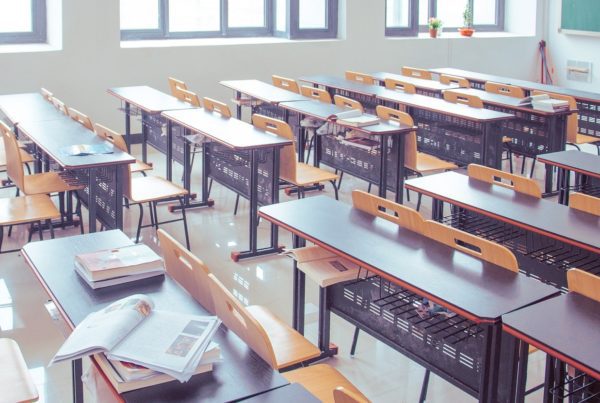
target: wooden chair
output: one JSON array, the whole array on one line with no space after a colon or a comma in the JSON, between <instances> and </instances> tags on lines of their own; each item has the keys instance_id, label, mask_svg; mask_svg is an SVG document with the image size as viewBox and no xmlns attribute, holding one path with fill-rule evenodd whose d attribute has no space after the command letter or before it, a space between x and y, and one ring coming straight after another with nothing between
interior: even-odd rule
<instances>
[{"instance_id":1,"label":"wooden chair","mask_svg":"<svg viewBox=\"0 0 600 403\"><path fill-rule=\"evenodd\" d=\"M401 70L402 75L417 78L429 80L432 80L432 74L428 70L410 67L404 66Z\"/></svg>"},{"instance_id":2,"label":"wooden chair","mask_svg":"<svg viewBox=\"0 0 600 403\"><path fill-rule=\"evenodd\" d=\"M517 192L522 193L537 198L541 198L541 190L538 184L534 180L488 167L475 164L470 164L467 169L468 175L471 178L483 181L487 183L511 189Z\"/></svg>"},{"instance_id":3,"label":"wooden chair","mask_svg":"<svg viewBox=\"0 0 600 403\"><path fill-rule=\"evenodd\" d=\"M326 90L319 88L305 85L301 87L301 95L317 100L324 103L331 104L332 100L331 95Z\"/></svg>"},{"instance_id":4,"label":"wooden chair","mask_svg":"<svg viewBox=\"0 0 600 403\"><path fill-rule=\"evenodd\" d=\"M185 102L195 107L202 107L202 105L199 96L195 93L186 89L176 88L174 93L173 95L178 99L181 101Z\"/></svg>"},{"instance_id":5,"label":"wooden chair","mask_svg":"<svg viewBox=\"0 0 600 403\"><path fill-rule=\"evenodd\" d=\"M224 103L214 99L205 97L203 99L203 105L206 110L217 113L226 118L231 118L232 114L230 108Z\"/></svg>"},{"instance_id":6,"label":"wooden chair","mask_svg":"<svg viewBox=\"0 0 600 403\"><path fill-rule=\"evenodd\" d=\"M520 87L512 85L499 83L487 81L484 86L485 91L492 93L518 98L525 98L525 91Z\"/></svg>"},{"instance_id":7,"label":"wooden chair","mask_svg":"<svg viewBox=\"0 0 600 403\"><path fill-rule=\"evenodd\" d=\"M580 150L580 145L585 144L591 144L596 146L598 155L600 155L600 138L579 133L579 116L577 112L570 114L567 118L567 144L571 145ZM532 95L539 95L546 94L551 97L549 98L568 101L570 110L577 110L577 103L574 97L566 95L552 93L548 93L540 91L533 91Z\"/></svg>"},{"instance_id":8,"label":"wooden chair","mask_svg":"<svg viewBox=\"0 0 600 403\"><path fill-rule=\"evenodd\" d=\"M208 276L211 272L206 265L197 257L165 231L160 228L157 233L164 261L165 267L169 275L188 291L190 295L198 301L211 315L215 315L215 309L210 288L210 282Z\"/></svg>"},{"instance_id":9,"label":"wooden chair","mask_svg":"<svg viewBox=\"0 0 600 403\"><path fill-rule=\"evenodd\" d=\"M100 124L95 124L94 129L95 133L102 138L110 142L118 149L124 152L128 153L126 143L121 134L115 132L107 127ZM136 159L134 163L129 165L129 168L132 173L141 172L145 176L147 171L154 169L152 165Z\"/></svg>"},{"instance_id":10,"label":"wooden chair","mask_svg":"<svg viewBox=\"0 0 600 403\"><path fill-rule=\"evenodd\" d=\"M309 161L315 138L315 133L318 128L323 125L323 122L312 118L305 118L299 124L307 130L308 134L305 140L307 144L305 148L307 152L305 160ZM302 95L323 103L330 104L333 102L330 93L323 89L310 86L302 86L300 90Z\"/></svg>"},{"instance_id":11,"label":"wooden chair","mask_svg":"<svg viewBox=\"0 0 600 403\"><path fill-rule=\"evenodd\" d=\"M463 77L454 76L452 75L441 74L439 79L440 83L447 85L456 84L460 87L463 88L470 88L470 84L469 80Z\"/></svg>"},{"instance_id":12,"label":"wooden chair","mask_svg":"<svg viewBox=\"0 0 600 403\"><path fill-rule=\"evenodd\" d=\"M28 174L31 174L31 169L29 165L35 161L34 157L21 147L19 143L19 151L21 158L22 163L24 164ZM6 171L6 167L7 163L6 154L3 144L0 144L0 168L2 172ZM12 130L4 122L0 120L0 134L2 134L6 131Z\"/></svg>"},{"instance_id":13,"label":"wooden chair","mask_svg":"<svg viewBox=\"0 0 600 403\"><path fill-rule=\"evenodd\" d=\"M385 78L385 88L392 90L402 92L409 94L416 94L416 87L412 84L398 80L390 78Z\"/></svg>"},{"instance_id":14,"label":"wooden chair","mask_svg":"<svg viewBox=\"0 0 600 403\"><path fill-rule=\"evenodd\" d=\"M567 271L567 280L569 292L574 292L596 301L600 302L600 277L580 269L575 268Z\"/></svg>"},{"instance_id":15,"label":"wooden chair","mask_svg":"<svg viewBox=\"0 0 600 403\"><path fill-rule=\"evenodd\" d=\"M68 109L64 102L63 102L59 99L55 97L51 97L53 98L51 99L53 104L59 111L68 116L69 116Z\"/></svg>"},{"instance_id":16,"label":"wooden chair","mask_svg":"<svg viewBox=\"0 0 600 403\"><path fill-rule=\"evenodd\" d=\"M417 136L415 130L405 137L405 150L404 154L405 164L405 168L414 174L420 177L426 174L442 171L455 170L458 166L450 162L445 161L429 154L418 151L417 144ZM411 116L404 112L391 108L380 105L376 107L376 112L379 118L386 121L400 123L414 127L414 122ZM418 194L417 211L420 209L422 195Z\"/></svg>"},{"instance_id":17,"label":"wooden chair","mask_svg":"<svg viewBox=\"0 0 600 403\"><path fill-rule=\"evenodd\" d=\"M1 398L3 402L34 402L38 400L39 395L33 379L28 369L18 344L14 340L7 338L2 338L0 341L0 384Z\"/></svg>"},{"instance_id":18,"label":"wooden chair","mask_svg":"<svg viewBox=\"0 0 600 403\"><path fill-rule=\"evenodd\" d=\"M569 195L569 203L570 207L593 215L600 216L600 198L585 194L576 192Z\"/></svg>"},{"instance_id":19,"label":"wooden chair","mask_svg":"<svg viewBox=\"0 0 600 403\"><path fill-rule=\"evenodd\" d=\"M68 110L68 114L72 119L81 124L88 129L93 131L94 127L92 122L90 118L86 115L79 111L74 108L69 107Z\"/></svg>"},{"instance_id":20,"label":"wooden chair","mask_svg":"<svg viewBox=\"0 0 600 403\"><path fill-rule=\"evenodd\" d=\"M317 364L284 373L283 376L291 383L299 383L319 400L326 403L367 403L369 401L355 386L338 371L332 367L326 364Z\"/></svg>"},{"instance_id":21,"label":"wooden chair","mask_svg":"<svg viewBox=\"0 0 600 403\"><path fill-rule=\"evenodd\" d=\"M178 79L172 77L168 77L168 81L170 90L172 95L176 97L177 91L178 89L186 90L188 89L186 83Z\"/></svg>"},{"instance_id":22,"label":"wooden chair","mask_svg":"<svg viewBox=\"0 0 600 403\"><path fill-rule=\"evenodd\" d=\"M213 274L209 274L210 288L217 316L221 319L227 328L239 336L251 349L276 370L281 370L320 357L321 351L295 330L275 316L266 308L259 306L252 306L244 307Z\"/></svg>"},{"instance_id":23,"label":"wooden chair","mask_svg":"<svg viewBox=\"0 0 600 403\"><path fill-rule=\"evenodd\" d=\"M294 144L283 147L280 153L280 178L298 188L298 198L304 197L304 187L317 183L330 182L334 189L336 201L338 198L338 190L335 182L338 178L338 175L305 163L297 162L296 148L294 136L291 128L286 122L258 114L252 115L252 122L255 127L292 141Z\"/></svg>"},{"instance_id":24,"label":"wooden chair","mask_svg":"<svg viewBox=\"0 0 600 403\"><path fill-rule=\"evenodd\" d=\"M364 84L371 85L375 85L375 78L367 74L353 71L346 71L345 74L345 78L348 80Z\"/></svg>"},{"instance_id":25,"label":"wooden chair","mask_svg":"<svg viewBox=\"0 0 600 403\"><path fill-rule=\"evenodd\" d=\"M53 94L48 90L44 88L41 88L40 91L41 94L46 101L52 102Z\"/></svg>"},{"instance_id":26,"label":"wooden chair","mask_svg":"<svg viewBox=\"0 0 600 403\"><path fill-rule=\"evenodd\" d=\"M276 75L272 75L272 82L274 86L299 94L300 92L299 86L296 80Z\"/></svg>"},{"instance_id":27,"label":"wooden chair","mask_svg":"<svg viewBox=\"0 0 600 403\"><path fill-rule=\"evenodd\" d=\"M339 95L335 95L334 97L334 101L335 105L341 108L350 109L357 109L364 113L364 109L361 103L360 102L350 98L343 96Z\"/></svg>"}]
</instances>

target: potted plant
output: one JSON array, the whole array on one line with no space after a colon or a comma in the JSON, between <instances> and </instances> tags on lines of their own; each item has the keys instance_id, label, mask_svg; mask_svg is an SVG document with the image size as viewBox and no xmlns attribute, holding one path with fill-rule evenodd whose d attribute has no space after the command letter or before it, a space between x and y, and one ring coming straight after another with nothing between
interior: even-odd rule
<instances>
[{"instance_id":1,"label":"potted plant","mask_svg":"<svg viewBox=\"0 0 600 403\"><path fill-rule=\"evenodd\" d=\"M436 38L438 34L438 31L441 30L442 26L442 21L437 18L434 17L430 18L428 23L430 36L432 38Z\"/></svg>"},{"instance_id":2,"label":"potted plant","mask_svg":"<svg viewBox=\"0 0 600 403\"><path fill-rule=\"evenodd\" d=\"M471 37L475 31L473 28L473 16L471 2L467 2L463 14L463 27L458 29L461 35L467 37Z\"/></svg>"}]
</instances>

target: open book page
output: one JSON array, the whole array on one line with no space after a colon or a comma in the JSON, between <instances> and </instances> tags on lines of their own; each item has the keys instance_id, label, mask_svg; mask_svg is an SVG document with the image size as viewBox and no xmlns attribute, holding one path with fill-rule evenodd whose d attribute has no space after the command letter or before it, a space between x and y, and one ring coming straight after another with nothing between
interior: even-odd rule
<instances>
[{"instance_id":1,"label":"open book page","mask_svg":"<svg viewBox=\"0 0 600 403\"><path fill-rule=\"evenodd\" d=\"M322 259L331 258L335 258L337 255L325 249L318 246L308 246L310 247L305 247L288 250L284 253L289 256L295 259L299 263L303 263Z\"/></svg>"},{"instance_id":2,"label":"open book page","mask_svg":"<svg viewBox=\"0 0 600 403\"><path fill-rule=\"evenodd\" d=\"M105 308L89 315L80 323L55 355L50 364L66 360L71 360L102 351L107 351L112 349L149 315L154 307L152 300L148 296L137 294L117 301Z\"/></svg>"},{"instance_id":3,"label":"open book page","mask_svg":"<svg viewBox=\"0 0 600 403\"><path fill-rule=\"evenodd\" d=\"M519 101L519 106L523 106L532 104L532 102L550 99L550 98L548 94L540 94L538 95L532 95L524 98Z\"/></svg>"},{"instance_id":4,"label":"open book page","mask_svg":"<svg viewBox=\"0 0 600 403\"><path fill-rule=\"evenodd\" d=\"M309 247L294 249L287 252L287 254L295 258L298 263L298 268L306 274L321 287L326 287L344 281L354 280L358 277L360 267L355 263L332 253L318 246L311 246Z\"/></svg>"},{"instance_id":5,"label":"open book page","mask_svg":"<svg viewBox=\"0 0 600 403\"><path fill-rule=\"evenodd\" d=\"M349 109L349 110L342 112L340 112L335 115L338 120L340 120L357 117L361 116L363 114L360 110L356 109Z\"/></svg>"}]
</instances>

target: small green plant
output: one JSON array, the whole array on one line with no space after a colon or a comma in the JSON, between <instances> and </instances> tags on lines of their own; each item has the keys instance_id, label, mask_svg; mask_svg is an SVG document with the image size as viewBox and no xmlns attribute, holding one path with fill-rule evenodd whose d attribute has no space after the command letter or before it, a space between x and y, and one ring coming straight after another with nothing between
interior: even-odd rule
<instances>
[{"instance_id":1,"label":"small green plant","mask_svg":"<svg viewBox=\"0 0 600 403\"><path fill-rule=\"evenodd\" d=\"M431 29L438 30L442 28L442 20L434 17L433 17L428 20L429 29Z\"/></svg>"},{"instance_id":2,"label":"small green plant","mask_svg":"<svg viewBox=\"0 0 600 403\"><path fill-rule=\"evenodd\" d=\"M463 14L463 19L464 27L467 28L472 28L473 26L473 16L471 3L468 1L465 7Z\"/></svg>"}]
</instances>

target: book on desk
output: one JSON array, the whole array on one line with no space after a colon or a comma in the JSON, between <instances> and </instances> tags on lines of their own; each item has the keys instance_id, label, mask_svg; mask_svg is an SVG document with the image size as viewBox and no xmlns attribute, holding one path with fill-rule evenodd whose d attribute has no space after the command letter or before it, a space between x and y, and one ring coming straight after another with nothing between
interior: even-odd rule
<instances>
[{"instance_id":1,"label":"book on desk","mask_svg":"<svg viewBox=\"0 0 600 403\"><path fill-rule=\"evenodd\" d=\"M567 111L570 109L569 102L565 100L553 99L547 94L542 94L538 95L534 95L521 99L518 106L524 106L531 105L533 109L552 113L553 112Z\"/></svg>"},{"instance_id":2,"label":"book on desk","mask_svg":"<svg viewBox=\"0 0 600 403\"><path fill-rule=\"evenodd\" d=\"M359 109L352 109L350 110L334 114L329 117L330 120L335 120L335 122L344 125L355 127L364 127L378 124L380 120L377 116L362 113Z\"/></svg>"}]
</instances>

